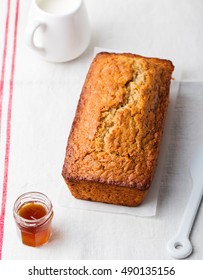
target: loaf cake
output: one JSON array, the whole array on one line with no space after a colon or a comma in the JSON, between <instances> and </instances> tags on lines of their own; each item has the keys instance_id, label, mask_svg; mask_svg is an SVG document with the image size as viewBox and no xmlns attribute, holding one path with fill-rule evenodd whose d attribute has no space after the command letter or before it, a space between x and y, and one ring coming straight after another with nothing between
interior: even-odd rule
<instances>
[{"instance_id":1,"label":"loaf cake","mask_svg":"<svg viewBox=\"0 0 203 280\"><path fill-rule=\"evenodd\" d=\"M174 67L171 61L157 58L149 58L127 53L116 54L103 52L96 55L89 69L82 91L68 141L62 174L74 198L128 206L137 206L142 203L148 192L155 172L166 113L169 101L169 92L171 77Z\"/></svg>"}]
</instances>

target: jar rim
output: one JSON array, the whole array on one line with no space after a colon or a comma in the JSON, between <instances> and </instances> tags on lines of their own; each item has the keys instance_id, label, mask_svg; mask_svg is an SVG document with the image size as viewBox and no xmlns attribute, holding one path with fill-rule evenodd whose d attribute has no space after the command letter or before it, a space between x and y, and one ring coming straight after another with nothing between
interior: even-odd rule
<instances>
[{"instance_id":1,"label":"jar rim","mask_svg":"<svg viewBox=\"0 0 203 280\"><path fill-rule=\"evenodd\" d=\"M44 194L40 192L32 191L24 193L17 198L14 204L13 209L13 213L16 223L27 227L31 227L38 226L43 224L53 216L53 207L50 199ZM24 218L18 214L18 210L24 205L28 203L32 203L33 202L38 203L42 205L46 208L47 212L44 216L38 219L34 219L32 220Z\"/></svg>"}]
</instances>

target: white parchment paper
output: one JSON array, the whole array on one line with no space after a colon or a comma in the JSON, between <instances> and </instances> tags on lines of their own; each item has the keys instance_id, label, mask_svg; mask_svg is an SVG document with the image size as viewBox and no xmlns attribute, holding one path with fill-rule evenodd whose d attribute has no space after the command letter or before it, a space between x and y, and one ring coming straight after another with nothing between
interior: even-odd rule
<instances>
[{"instance_id":1,"label":"white parchment paper","mask_svg":"<svg viewBox=\"0 0 203 280\"><path fill-rule=\"evenodd\" d=\"M179 86L179 82L172 81L170 91L170 101L167 116L165 123L165 127L158 161L158 165L156 169L155 175L149 192L141 206L135 207L130 207L120 206L102 203L87 201L79 200L74 198L71 194L69 190L65 188L61 191L59 198L59 202L61 206L94 211L99 211L119 214L123 214L141 216L155 216L156 212L157 204L159 189L161 181L162 173L167 153L170 136L170 127L176 100L178 94ZM94 51L94 55L99 52L104 51L113 51L108 49L104 49L96 47Z\"/></svg>"}]
</instances>

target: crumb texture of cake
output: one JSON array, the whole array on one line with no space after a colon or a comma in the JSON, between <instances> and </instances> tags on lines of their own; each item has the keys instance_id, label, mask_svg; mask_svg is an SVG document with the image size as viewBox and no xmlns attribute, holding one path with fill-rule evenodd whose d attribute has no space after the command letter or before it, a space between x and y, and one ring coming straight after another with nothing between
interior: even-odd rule
<instances>
[{"instance_id":1,"label":"crumb texture of cake","mask_svg":"<svg viewBox=\"0 0 203 280\"><path fill-rule=\"evenodd\" d=\"M169 100L169 93L171 77L174 67L169 60L154 58L148 58L132 54L101 53L96 56L91 65L84 84L68 141L62 174L72 193L76 198L130 206L137 206L142 202L147 193L152 181L157 162L162 134Z\"/></svg>"}]
</instances>

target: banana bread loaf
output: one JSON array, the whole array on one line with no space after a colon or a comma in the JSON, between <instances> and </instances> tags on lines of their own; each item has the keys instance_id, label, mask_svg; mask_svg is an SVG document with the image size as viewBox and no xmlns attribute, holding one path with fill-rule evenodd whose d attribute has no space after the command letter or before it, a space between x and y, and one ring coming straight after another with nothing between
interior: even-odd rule
<instances>
[{"instance_id":1,"label":"banana bread loaf","mask_svg":"<svg viewBox=\"0 0 203 280\"><path fill-rule=\"evenodd\" d=\"M75 198L121 205L130 206L137 206L143 201L150 188L156 166L167 108L168 107L170 82L174 67L171 61L155 58L149 58L127 53L119 54L103 52L97 55L91 65L84 84L68 141L62 174L72 194Z\"/></svg>"}]
</instances>

